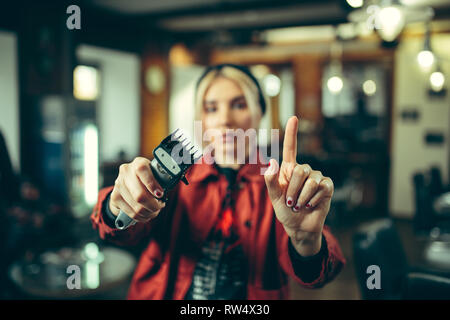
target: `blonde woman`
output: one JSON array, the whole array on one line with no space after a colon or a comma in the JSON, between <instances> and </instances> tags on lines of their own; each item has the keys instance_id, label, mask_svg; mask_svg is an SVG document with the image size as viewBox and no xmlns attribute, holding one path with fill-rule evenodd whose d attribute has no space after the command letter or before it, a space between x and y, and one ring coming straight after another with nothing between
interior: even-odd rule
<instances>
[{"instance_id":1,"label":"blonde woman","mask_svg":"<svg viewBox=\"0 0 450 320\"><path fill-rule=\"evenodd\" d=\"M167 204L160 201L163 191L153 176L147 159L139 157L130 163L122 165L115 185L101 190L98 201L91 218L101 237L125 245L134 245L141 242L148 243L136 268L128 295L128 299L285 299L289 297L288 276L307 288L321 287L335 276L346 263L339 245L324 223L329 210L333 191L333 181L307 164L297 164L297 117L291 117L287 123L283 146L281 167L274 158L266 166L260 154L255 154L247 139L234 143L233 132L257 129L266 107L264 96L257 81L246 67L228 64L209 67L199 80L196 91L196 117L202 121L203 130L217 132L211 138L213 164L204 158L191 167L187 175L189 186L181 184L171 191ZM114 220L121 210L139 222L125 230L114 229ZM243 163L235 156L240 150L244 155ZM256 156L256 164L249 161L251 156ZM268 167L263 176L261 170Z\"/></svg>"}]
</instances>

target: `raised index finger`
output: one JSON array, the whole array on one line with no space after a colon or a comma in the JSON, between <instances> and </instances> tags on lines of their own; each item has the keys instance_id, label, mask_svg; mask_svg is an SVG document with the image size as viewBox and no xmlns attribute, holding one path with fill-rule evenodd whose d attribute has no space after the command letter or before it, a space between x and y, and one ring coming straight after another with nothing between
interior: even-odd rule
<instances>
[{"instance_id":1,"label":"raised index finger","mask_svg":"<svg viewBox=\"0 0 450 320\"><path fill-rule=\"evenodd\" d=\"M296 116L292 116L287 122L285 134L283 146L283 162L296 163L297 149L297 135L298 119Z\"/></svg>"}]
</instances>

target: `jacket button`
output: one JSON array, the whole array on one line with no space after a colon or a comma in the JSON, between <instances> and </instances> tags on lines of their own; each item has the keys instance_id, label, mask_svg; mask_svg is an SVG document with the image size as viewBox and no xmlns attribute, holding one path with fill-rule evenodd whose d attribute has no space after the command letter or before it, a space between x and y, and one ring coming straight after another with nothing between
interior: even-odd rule
<instances>
[{"instance_id":1,"label":"jacket button","mask_svg":"<svg viewBox=\"0 0 450 320\"><path fill-rule=\"evenodd\" d=\"M247 228L251 228L251 220L247 220L245 223L245 225Z\"/></svg>"}]
</instances>

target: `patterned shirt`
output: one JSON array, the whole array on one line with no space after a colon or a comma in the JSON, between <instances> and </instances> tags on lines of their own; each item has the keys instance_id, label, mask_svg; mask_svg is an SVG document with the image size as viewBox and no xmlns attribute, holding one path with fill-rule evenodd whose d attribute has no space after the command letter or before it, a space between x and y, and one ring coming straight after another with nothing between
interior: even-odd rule
<instances>
[{"instance_id":1,"label":"patterned shirt","mask_svg":"<svg viewBox=\"0 0 450 320\"><path fill-rule=\"evenodd\" d=\"M201 251L201 257L195 268L192 283L185 297L186 300L227 300L232 299L237 300L246 299L247 268L245 264L245 259L240 240L235 229L234 224L233 207L231 199L231 195L236 177L237 171L227 168L217 168L220 172L225 175L229 183L223 208L215 227L211 232L206 241L204 246Z\"/></svg>"}]
</instances>

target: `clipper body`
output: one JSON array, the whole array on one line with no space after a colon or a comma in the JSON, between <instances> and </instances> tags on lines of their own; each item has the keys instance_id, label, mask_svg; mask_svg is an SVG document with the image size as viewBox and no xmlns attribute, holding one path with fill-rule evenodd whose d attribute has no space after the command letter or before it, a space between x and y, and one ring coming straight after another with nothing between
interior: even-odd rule
<instances>
[{"instance_id":1,"label":"clipper body","mask_svg":"<svg viewBox=\"0 0 450 320\"><path fill-rule=\"evenodd\" d=\"M150 167L155 178L164 190L164 194L159 200L166 202L168 200L167 196L168 192L176 186L181 179L187 186L188 182L185 176L187 171L202 155L199 151L179 129L178 129L163 140L153 151L154 159L150 162ZM137 222L122 211L121 210L115 221L116 228L123 230L136 223Z\"/></svg>"}]
</instances>

